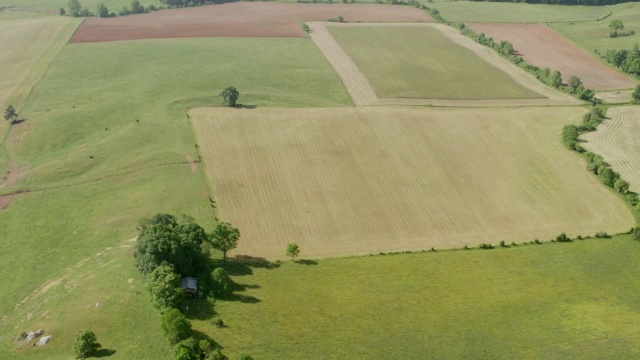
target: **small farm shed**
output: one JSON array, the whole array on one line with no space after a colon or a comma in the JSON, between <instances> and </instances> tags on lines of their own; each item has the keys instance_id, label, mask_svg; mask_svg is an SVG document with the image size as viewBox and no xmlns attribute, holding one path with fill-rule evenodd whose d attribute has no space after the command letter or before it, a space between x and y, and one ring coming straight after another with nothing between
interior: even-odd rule
<instances>
[{"instance_id":1,"label":"small farm shed","mask_svg":"<svg viewBox=\"0 0 640 360\"><path fill-rule=\"evenodd\" d=\"M195 296L197 295L197 279L196 279L192 277L184 277L181 281L181 287L185 293Z\"/></svg>"}]
</instances>

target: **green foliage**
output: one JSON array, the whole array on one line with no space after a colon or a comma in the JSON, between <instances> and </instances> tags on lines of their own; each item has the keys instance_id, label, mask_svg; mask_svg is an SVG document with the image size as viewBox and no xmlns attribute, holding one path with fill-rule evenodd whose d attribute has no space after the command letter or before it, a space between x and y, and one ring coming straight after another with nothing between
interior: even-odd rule
<instances>
[{"instance_id":1,"label":"green foliage","mask_svg":"<svg viewBox=\"0 0 640 360\"><path fill-rule=\"evenodd\" d=\"M613 66L623 71L623 72L637 76L640 76L640 49L638 45L636 45L631 49L613 50L609 50L600 56Z\"/></svg>"},{"instance_id":2,"label":"green foliage","mask_svg":"<svg viewBox=\"0 0 640 360\"><path fill-rule=\"evenodd\" d=\"M344 18L341 16L339 16L335 18L329 18L328 21L331 22L344 22Z\"/></svg>"},{"instance_id":3,"label":"green foliage","mask_svg":"<svg viewBox=\"0 0 640 360\"><path fill-rule=\"evenodd\" d=\"M201 360L199 344L196 340L192 338L188 338L177 343L175 347L174 354L174 360Z\"/></svg>"},{"instance_id":4,"label":"green foliage","mask_svg":"<svg viewBox=\"0 0 640 360\"><path fill-rule=\"evenodd\" d=\"M109 17L109 11L107 7L104 3L99 3L97 7L97 13L99 17L104 18Z\"/></svg>"},{"instance_id":5,"label":"green foliage","mask_svg":"<svg viewBox=\"0 0 640 360\"><path fill-rule=\"evenodd\" d=\"M92 331L88 330L83 330L78 333L72 347L72 349L76 359L84 359L89 356L93 354L102 347L97 341L96 335Z\"/></svg>"},{"instance_id":6,"label":"green foliage","mask_svg":"<svg viewBox=\"0 0 640 360\"><path fill-rule=\"evenodd\" d=\"M633 228L631 233L634 240L639 241L640 241L640 227L636 227L634 228Z\"/></svg>"},{"instance_id":7,"label":"green foliage","mask_svg":"<svg viewBox=\"0 0 640 360\"><path fill-rule=\"evenodd\" d=\"M237 90L234 86L230 86L226 88L218 95L223 98L223 103L227 106L236 106L237 104L237 100L239 96L239 92Z\"/></svg>"},{"instance_id":8,"label":"green foliage","mask_svg":"<svg viewBox=\"0 0 640 360\"><path fill-rule=\"evenodd\" d=\"M620 178L618 178L615 182L613 186L614 189L619 193L624 195L625 194L626 194L629 188L629 183L626 181Z\"/></svg>"},{"instance_id":9,"label":"green foliage","mask_svg":"<svg viewBox=\"0 0 640 360\"><path fill-rule=\"evenodd\" d=\"M291 257L293 262L294 260L295 262L295 257L297 257L299 255L300 251L300 249L298 245L294 243L289 243L287 246L286 251L286 255Z\"/></svg>"},{"instance_id":10,"label":"green foliage","mask_svg":"<svg viewBox=\"0 0 640 360\"><path fill-rule=\"evenodd\" d=\"M61 7L60 9L59 7L58 13L59 15L64 16L66 15L66 11L65 9Z\"/></svg>"},{"instance_id":11,"label":"green foliage","mask_svg":"<svg viewBox=\"0 0 640 360\"><path fill-rule=\"evenodd\" d=\"M640 85L637 85L633 93L632 94L632 99L634 103L639 104L640 104Z\"/></svg>"},{"instance_id":12,"label":"green foliage","mask_svg":"<svg viewBox=\"0 0 640 360\"><path fill-rule=\"evenodd\" d=\"M166 308L162 316L162 329L172 345L174 345L181 341L191 337L191 324L184 315L178 310L174 308Z\"/></svg>"},{"instance_id":13,"label":"green foliage","mask_svg":"<svg viewBox=\"0 0 640 360\"><path fill-rule=\"evenodd\" d=\"M577 92L579 88L583 87L583 85L581 79L577 76L574 75L570 76L567 83L568 83L569 88L573 93Z\"/></svg>"},{"instance_id":14,"label":"green foliage","mask_svg":"<svg viewBox=\"0 0 640 360\"><path fill-rule=\"evenodd\" d=\"M482 243L477 246L481 249L492 249L494 248L492 244L488 243Z\"/></svg>"},{"instance_id":15,"label":"green foliage","mask_svg":"<svg viewBox=\"0 0 640 360\"><path fill-rule=\"evenodd\" d=\"M74 17L78 17L81 9L81 4L80 6L79 0L69 0L68 3L69 14Z\"/></svg>"},{"instance_id":16,"label":"green foliage","mask_svg":"<svg viewBox=\"0 0 640 360\"><path fill-rule=\"evenodd\" d=\"M609 23L610 37L617 37L618 35L618 31L619 31L624 29L624 25L622 21L618 19L614 19L616 20L613 20Z\"/></svg>"},{"instance_id":17,"label":"green foliage","mask_svg":"<svg viewBox=\"0 0 640 360\"><path fill-rule=\"evenodd\" d=\"M180 222L171 214L157 214L145 225L141 228L134 255L138 269L145 275L150 273L164 262L173 266L176 273L182 277L197 274L207 269L208 255L202 248L203 243L208 239L204 230L189 217L182 217Z\"/></svg>"},{"instance_id":18,"label":"green foliage","mask_svg":"<svg viewBox=\"0 0 640 360\"><path fill-rule=\"evenodd\" d=\"M556 237L556 241L559 242L571 242L570 237L569 239L565 233L562 233Z\"/></svg>"},{"instance_id":19,"label":"green foliage","mask_svg":"<svg viewBox=\"0 0 640 360\"><path fill-rule=\"evenodd\" d=\"M215 297L222 298L226 298L229 294L231 287L231 283L232 285L231 279L227 273L225 269L219 267L214 270L212 274L211 273L214 288L213 291Z\"/></svg>"},{"instance_id":20,"label":"green foliage","mask_svg":"<svg viewBox=\"0 0 640 360\"><path fill-rule=\"evenodd\" d=\"M595 234L596 239L597 238L608 238L610 237L607 232L603 231L600 231Z\"/></svg>"},{"instance_id":21,"label":"green foliage","mask_svg":"<svg viewBox=\"0 0 640 360\"><path fill-rule=\"evenodd\" d=\"M213 231L208 238L214 248L219 250L223 252L223 260L226 261L227 259L227 252L237 247L237 243L240 237L240 233L238 229L234 227L229 223L223 222L219 222Z\"/></svg>"},{"instance_id":22,"label":"green foliage","mask_svg":"<svg viewBox=\"0 0 640 360\"><path fill-rule=\"evenodd\" d=\"M302 21L300 21L300 25L302 29L305 33L310 33L310 28L306 22Z\"/></svg>"},{"instance_id":23,"label":"green foliage","mask_svg":"<svg viewBox=\"0 0 640 360\"><path fill-rule=\"evenodd\" d=\"M13 105L9 105L5 111L4 115L4 119L7 120L11 120L12 125L16 120L18 116L16 111Z\"/></svg>"},{"instance_id":24,"label":"green foliage","mask_svg":"<svg viewBox=\"0 0 640 360\"><path fill-rule=\"evenodd\" d=\"M178 308L184 298L183 291L180 286L181 277L175 273L173 267L167 264L163 264L155 268L147 277L148 286L154 303L158 308L162 309L168 307Z\"/></svg>"}]
</instances>

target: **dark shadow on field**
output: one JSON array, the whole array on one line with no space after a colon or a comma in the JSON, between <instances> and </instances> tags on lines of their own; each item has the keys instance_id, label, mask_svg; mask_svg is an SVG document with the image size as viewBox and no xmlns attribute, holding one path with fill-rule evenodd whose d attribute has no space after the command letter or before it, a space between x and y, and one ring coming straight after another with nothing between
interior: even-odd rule
<instances>
[{"instance_id":1,"label":"dark shadow on field","mask_svg":"<svg viewBox=\"0 0 640 360\"><path fill-rule=\"evenodd\" d=\"M28 119L23 118L21 119L17 119L10 124L13 125L17 125L22 123L26 121Z\"/></svg>"},{"instance_id":2,"label":"dark shadow on field","mask_svg":"<svg viewBox=\"0 0 640 360\"><path fill-rule=\"evenodd\" d=\"M241 104L237 104L237 105L232 107L232 108L237 109L255 109L258 107L255 105L249 105Z\"/></svg>"},{"instance_id":3,"label":"dark shadow on field","mask_svg":"<svg viewBox=\"0 0 640 360\"><path fill-rule=\"evenodd\" d=\"M105 349L103 348L94 353L92 357L98 358L109 357L115 354L116 352L116 350L109 349Z\"/></svg>"},{"instance_id":4,"label":"dark shadow on field","mask_svg":"<svg viewBox=\"0 0 640 360\"><path fill-rule=\"evenodd\" d=\"M318 263L319 262L315 260L303 259L299 259L301 260L297 260L296 263L304 265L317 265Z\"/></svg>"},{"instance_id":5,"label":"dark shadow on field","mask_svg":"<svg viewBox=\"0 0 640 360\"><path fill-rule=\"evenodd\" d=\"M192 338L193 338L197 341L204 340L208 340L212 344L214 348L218 348L223 349L223 347L205 333L197 330L192 329L191 332Z\"/></svg>"},{"instance_id":6,"label":"dark shadow on field","mask_svg":"<svg viewBox=\"0 0 640 360\"><path fill-rule=\"evenodd\" d=\"M253 268L267 269L271 270L280 267L281 264L270 262L264 258L257 257L253 257L246 255L238 255L225 262L223 261L215 261L214 266L223 268L231 276L244 276L253 274Z\"/></svg>"},{"instance_id":7,"label":"dark shadow on field","mask_svg":"<svg viewBox=\"0 0 640 360\"><path fill-rule=\"evenodd\" d=\"M211 319L219 314L214 310L214 304L209 301L205 299L190 299L185 302L183 312L188 319L192 319L203 320ZM188 310L185 308L188 307Z\"/></svg>"},{"instance_id":8,"label":"dark shadow on field","mask_svg":"<svg viewBox=\"0 0 640 360\"><path fill-rule=\"evenodd\" d=\"M230 288L230 295L224 300L232 301L236 301L244 303L258 303L262 301L252 296L244 295L238 292L243 292L249 289L259 289L261 286L257 285L240 284L232 281Z\"/></svg>"}]
</instances>

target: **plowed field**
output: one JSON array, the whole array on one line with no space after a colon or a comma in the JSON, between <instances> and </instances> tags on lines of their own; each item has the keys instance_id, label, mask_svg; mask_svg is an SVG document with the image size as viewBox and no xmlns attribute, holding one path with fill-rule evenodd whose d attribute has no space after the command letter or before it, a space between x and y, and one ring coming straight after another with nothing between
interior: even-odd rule
<instances>
[{"instance_id":1,"label":"plowed field","mask_svg":"<svg viewBox=\"0 0 640 360\"><path fill-rule=\"evenodd\" d=\"M635 87L636 83L625 75L619 73L602 63L598 59L579 48L554 31L541 24L493 24L476 23L468 25L477 32L483 32L496 41L509 40L526 61L541 68L547 67L553 70L558 70L562 73L564 82L571 76L575 75L581 78L586 87L598 90L622 89Z\"/></svg>"},{"instance_id":2,"label":"plowed field","mask_svg":"<svg viewBox=\"0 0 640 360\"><path fill-rule=\"evenodd\" d=\"M376 4L292 4L269 2L240 2L184 9L166 10L140 15L111 18L89 18L85 21L72 38L72 43L158 38L203 37L301 37L306 36L298 23L302 20L325 20L341 16L347 21L396 22L422 22L432 20L425 12L411 7Z\"/></svg>"},{"instance_id":3,"label":"plowed field","mask_svg":"<svg viewBox=\"0 0 640 360\"><path fill-rule=\"evenodd\" d=\"M265 109L248 110L220 108L197 109L190 111L206 171L217 204L220 218L242 228L242 239L234 253L280 259L288 242L297 242L306 256L322 256L376 253L382 251L461 247L485 242L547 240L565 231L569 236L592 234L601 230L613 233L628 229L635 223L625 204L585 170L583 160L562 146L559 137L562 126L572 119L577 122L584 110L580 108L482 109L432 109L377 106L373 107L306 109Z\"/></svg>"}]
</instances>

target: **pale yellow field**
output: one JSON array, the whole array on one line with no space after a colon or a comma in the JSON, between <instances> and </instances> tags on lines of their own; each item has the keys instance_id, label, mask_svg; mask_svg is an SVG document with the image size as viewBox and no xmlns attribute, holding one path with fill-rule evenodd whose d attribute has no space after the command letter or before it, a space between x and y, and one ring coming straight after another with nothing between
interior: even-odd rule
<instances>
[{"instance_id":1,"label":"pale yellow field","mask_svg":"<svg viewBox=\"0 0 640 360\"><path fill-rule=\"evenodd\" d=\"M640 134L640 106L626 106L624 107L617 107L609 109L607 113L607 119L599 126L597 131L584 134L580 137L588 142L584 145L587 149L603 156L606 161L611 164L612 168L620 173L623 179L629 182L631 191L640 192L640 140L638 140L638 134Z\"/></svg>"},{"instance_id":2,"label":"pale yellow field","mask_svg":"<svg viewBox=\"0 0 640 360\"><path fill-rule=\"evenodd\" d=\"M584 110L579 108L477 109L442 109L387 107L304 109L266 109L246 110L221 108L193 109L191 116L220 218L239 227L243 236L235 253L272 258L283 257L286 243L298 242L304 256L326 256L430 248L441 249L488 242L550 239L563 231L570 235L591 234L601 230L611 232L626 230L635 223L623 202L585 170L584 159L562 147L559 134L562 126L572 119L577 122Z\"/></svg>"},{"instance_id":3,"label":"pale yellow field","mask_svg":"<svg viewBox=\"0 0 640 360\"><path fill-rule=\"evenodd\" d=\"M59 16L47 16L45 17L14 19L0 22L0 74L0 107L3 112L10 103L19 111L29 93L45 71L48 64L66 43L81 20Z\"/></svg>"}]
</instances>

